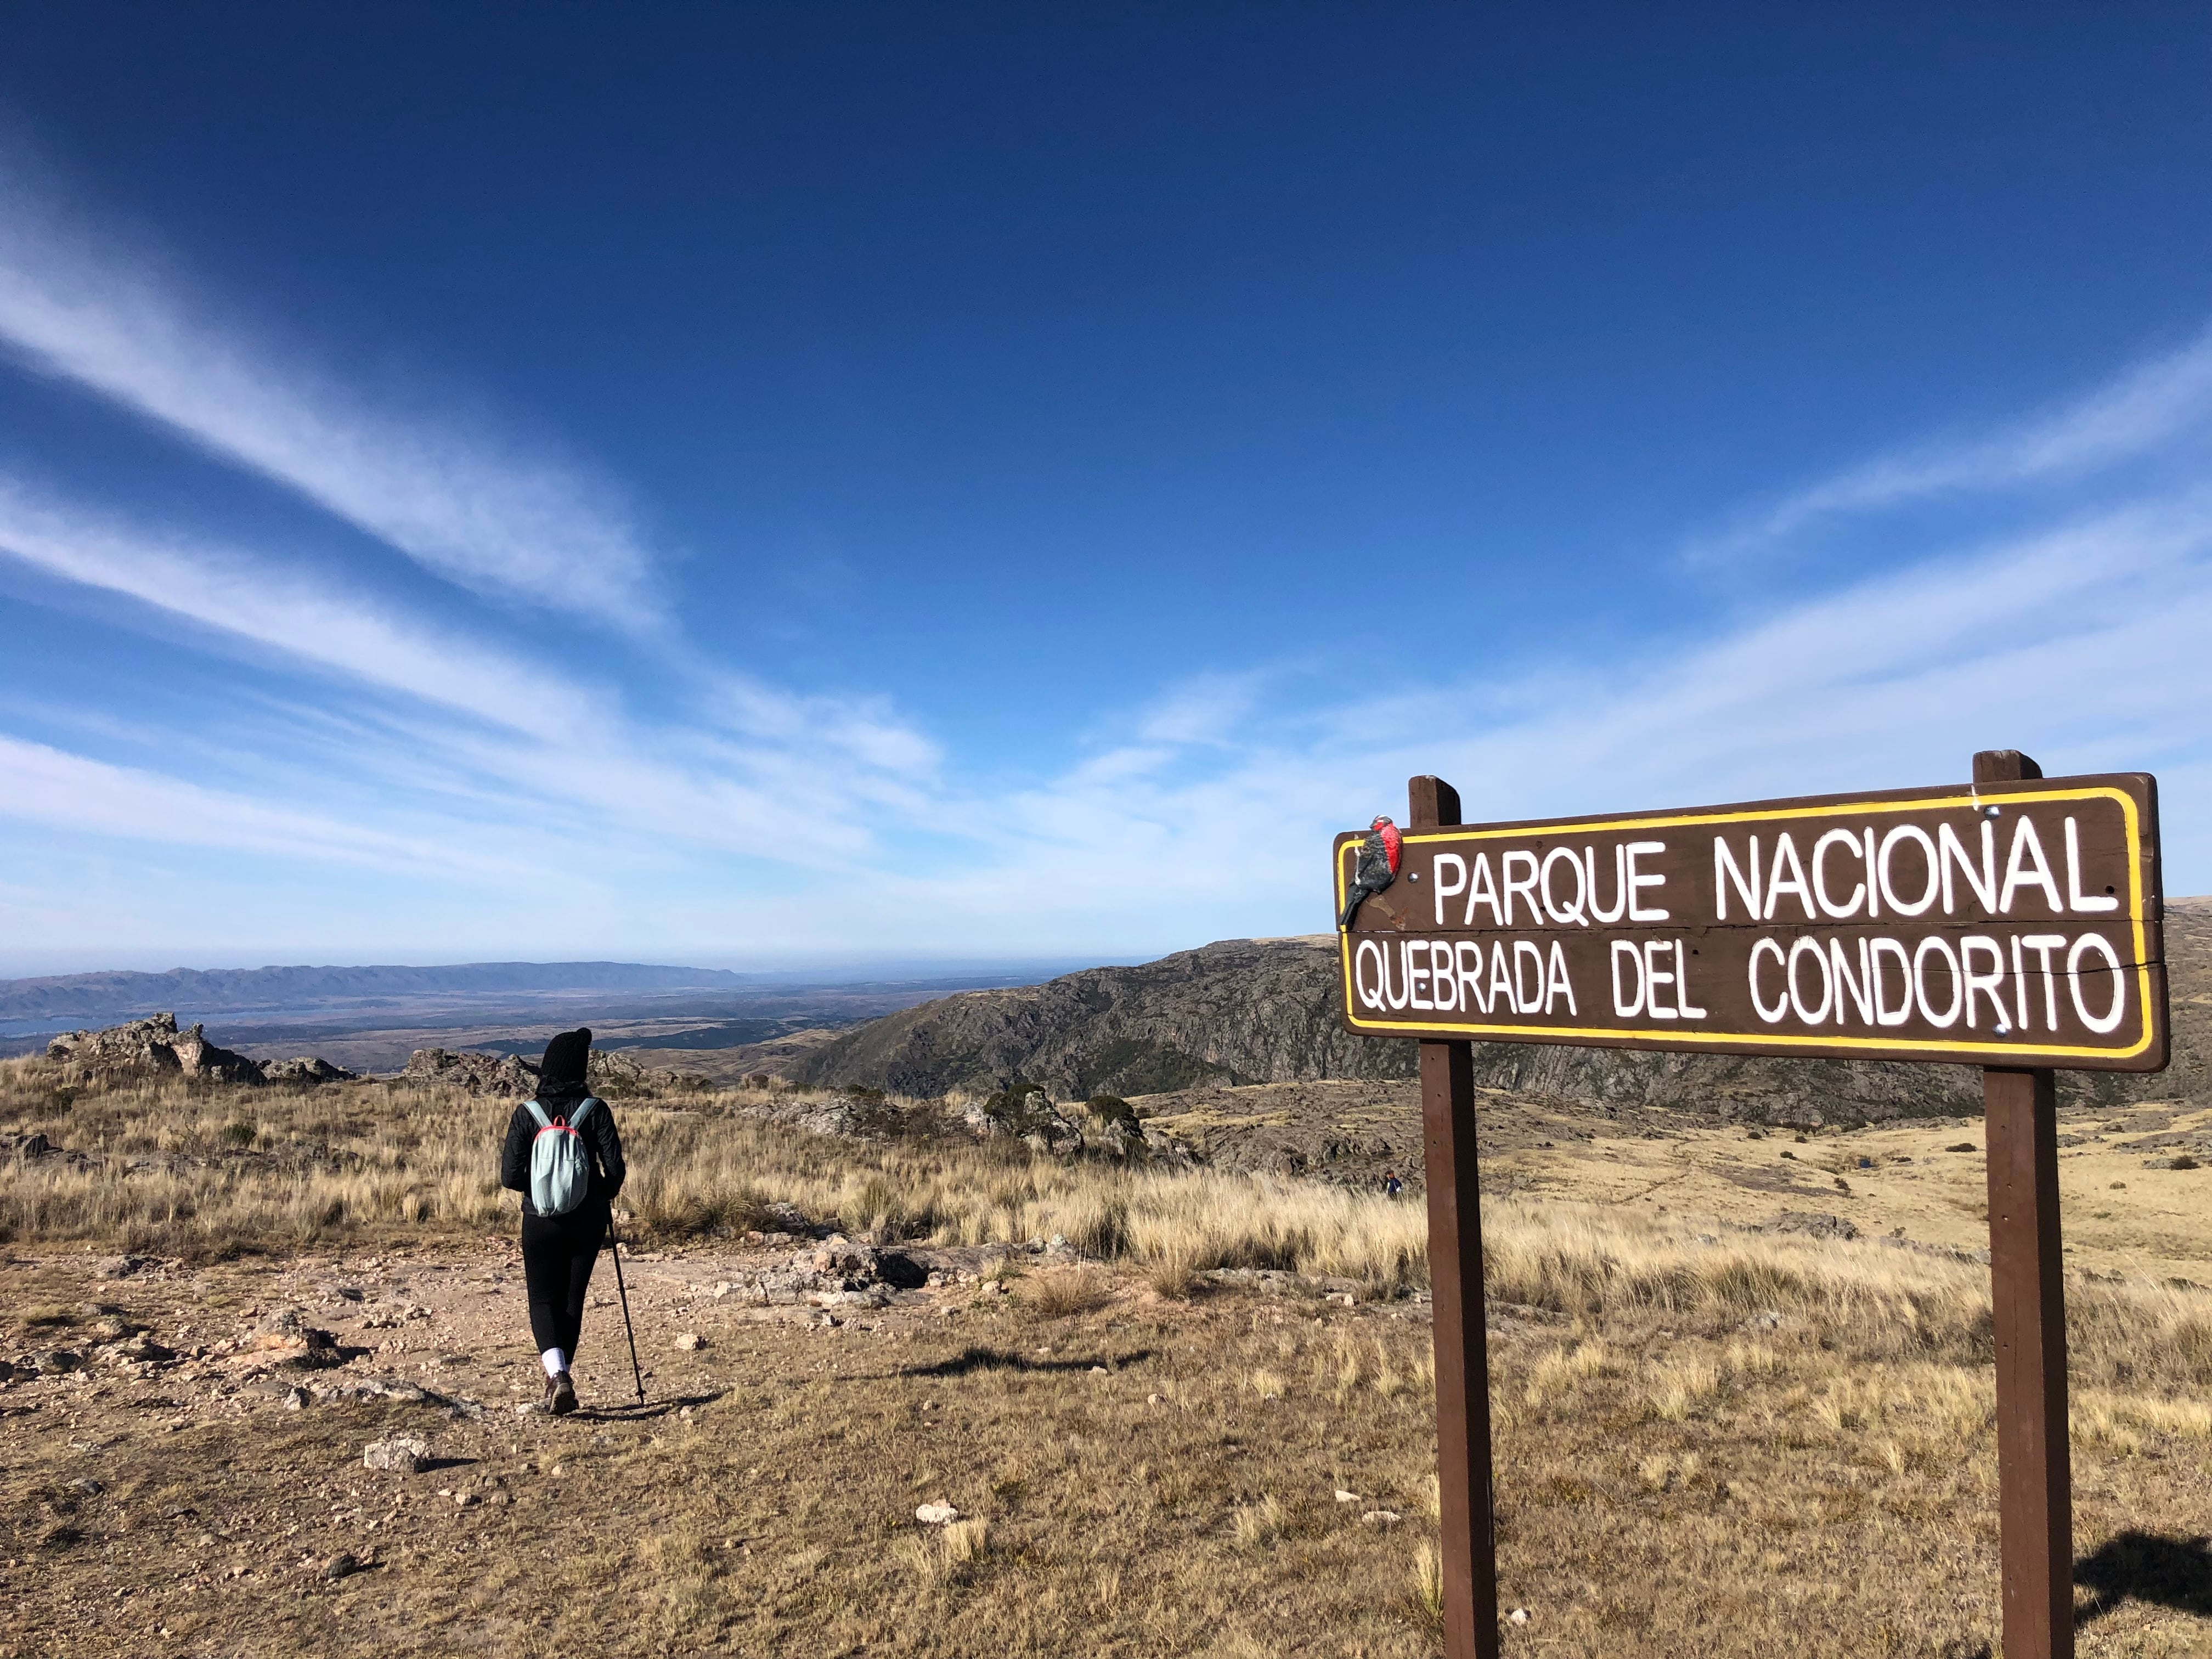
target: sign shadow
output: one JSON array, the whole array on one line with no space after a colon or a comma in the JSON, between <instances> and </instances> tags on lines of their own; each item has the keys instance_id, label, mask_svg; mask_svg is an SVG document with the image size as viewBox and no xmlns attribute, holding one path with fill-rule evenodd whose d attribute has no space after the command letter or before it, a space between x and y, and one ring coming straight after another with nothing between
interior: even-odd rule
<instances>
[{"instance_id":1,"label":"sign shadow","mask_svg":"<svg viewBox=\"0 0 2212 1659\"><path fill-rule=\"evenodd\" d=\"M2203 1536L2184 1537L2130 1530L2115 1535L2074 1565L2073 1581L2091 1591L2092 1601L2076 1613L2076 1626L2085 1626L2131 1599L2204 1618L2212 1618L2212 1540Z\"/></svg>"},{"instance_id":2,"label":"sign shadow","mask_svg":"<svg viewBox=\"0 0 2212 1659\"><path fill-rule=\"evenodd\" d=\"M1109 1357L1102 1355L1060 1359L1039 1359L1008 1351L971 1346L952 1358L932 1364L902 1368L896 1375L916 1377L962 1377L980 1371L1002 1370L1041 1373L1090 1372L1094 1367L1109 1364ZM1109 1369L1117 1370L1153 1358L1155 1351L1146 1349L1113 1358Z\"/></svg>"}]
</instances>

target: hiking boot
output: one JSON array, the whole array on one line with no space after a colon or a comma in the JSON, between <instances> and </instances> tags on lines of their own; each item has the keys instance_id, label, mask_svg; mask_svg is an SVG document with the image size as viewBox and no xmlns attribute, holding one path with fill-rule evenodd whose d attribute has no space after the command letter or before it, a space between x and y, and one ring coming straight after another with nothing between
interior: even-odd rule
<instances>
[{"instance_id":1,"label":"hiking boot","mask_svg":"<svg viewBox=\"0 0 2212 1659\"><path fill-rule=\"evenodd\" d=\"M549 1382L549 1409L554 1414L563 1416L577 1410L578 1402L571 1375L564 1370Z\"/></svg>"}]
</instances>

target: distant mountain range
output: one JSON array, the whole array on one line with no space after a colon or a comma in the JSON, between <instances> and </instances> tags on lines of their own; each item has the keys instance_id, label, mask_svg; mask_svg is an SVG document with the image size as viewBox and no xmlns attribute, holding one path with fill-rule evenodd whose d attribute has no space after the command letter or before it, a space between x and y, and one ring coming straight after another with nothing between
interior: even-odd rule
<instances>
[{"instance_id":1,"label":"distant mountain range","mask_svg":"<svg viewBox=\"0 0 2212 1659\"><path fill-rule=\"evenodd\" d=\"M507 962L436 966L274 966L249 969L173 969L160 973L112 971L0 981L0 1022L50 1027L114 1021L162 1012L189 1010L193 1017L260 1013L432 997L454 998L629 992L732 991L759 988L769 976L726 970L611 962L553 963Z\"/></svg>"}]
</instances>

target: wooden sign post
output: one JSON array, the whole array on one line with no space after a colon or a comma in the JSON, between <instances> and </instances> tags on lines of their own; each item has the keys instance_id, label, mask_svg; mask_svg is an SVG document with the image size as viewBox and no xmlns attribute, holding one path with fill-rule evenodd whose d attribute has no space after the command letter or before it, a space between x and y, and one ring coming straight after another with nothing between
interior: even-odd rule
<instances>
[{"instance_id":1,"label":"wooden sign post","mask_svg":"<svg viewBox=\"0 0 2212 1659\"><path fill-rule=\"evenodd\" d=\"M2032 1659L2070 1659L2075 1651L2071 1565L2073 1553L2066 1346L2060 1210L2057 1164L2055 1073L2051 1068L1984 1068L1985 1146L1990 1250L1999 1462L2003 1652ZM2017 751L1993 750L1973 757L1976 785L2040 778L2040 767Z\"/></svg>"},{"instance_id":2,"label":"wooden sign post","mask_svg":"<svg viewBox=\"0 0 2212 1659\"><path fill-rule=\"evenodd\" d=\"M1495 1659L1498 1652L1492 1452L1484 1277L1471 1043L1464 1038L1420 1041L1419 1059L1436 1375L1443 1610L1448 1656ZM1409 781L1409 824L1418 830L1458 824L1462 807L1455 789L1432 775Z\"/></svg>"},{"instance_id":3,"label":"wooden sign post","mask_svg":"<svg viewBox=\"0 0 2212 1659\"><path fill-rule=\"evenodd\" d=\"M1419 1040L1435 1330L1446 1652L1449 1659L1492 1659L1498 1650L1488 1389L1471 1043L1474 1040L1970 1064L1984 1067L1999 1437L2005 1650L2009 1659L2060 1659L2072 1654L2070 1474L2052 1067L2156 1072L2168 1053L2155 781L2143 773L2049 780L2014 750L1978 754L1971 785L1551 821L1465 825L1455 790L1433 776L1410 781L1408 825L1395 851L1382 831L1339 836L1333 855L1345 1022L1353 1032Z\"/></svg>"}]
</instances>

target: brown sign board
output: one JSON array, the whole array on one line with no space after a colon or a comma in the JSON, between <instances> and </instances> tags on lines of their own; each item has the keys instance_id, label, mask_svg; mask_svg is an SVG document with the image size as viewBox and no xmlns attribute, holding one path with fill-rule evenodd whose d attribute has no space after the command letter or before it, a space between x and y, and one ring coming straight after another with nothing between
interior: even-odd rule
<instances>
[{"instance_id":1,"label":"brown sign board","mask_svg":"<svg viewBox=\"0 0 2212 1659\"><path fill-rule=\"evenodd\" d=\"M1838 795L1634 814L1407 830L1395 880L1360 904L1339 940L1346 1024L1359 1035L2144 1072L2163 1069L2169 1053L2154 779L2145 774L2120 774ZM1333 873L1339 915L1352 889L1362 834L1336 839Z\"/></svg>"}]
</instances>

